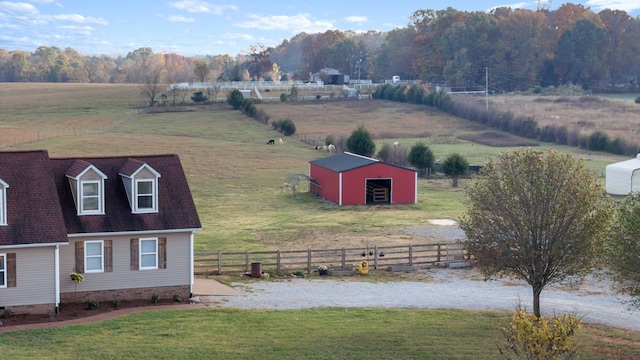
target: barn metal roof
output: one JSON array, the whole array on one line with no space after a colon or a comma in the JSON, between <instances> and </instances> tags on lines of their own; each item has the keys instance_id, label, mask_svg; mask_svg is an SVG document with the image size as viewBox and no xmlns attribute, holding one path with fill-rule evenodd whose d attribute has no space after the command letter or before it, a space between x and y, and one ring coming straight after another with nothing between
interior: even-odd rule
<instances>
[{"instance_id":1,"label":"barn metal roof","mask_svg":"<svg viewBox=\"0 0 640 360\"><path fill-rule=\"evenodd\" d=\"M348 152L345 152L312 161L309 163L337 172L342 172L358 168L379 162L378 160Z\"/></svg>"}]
</instances>

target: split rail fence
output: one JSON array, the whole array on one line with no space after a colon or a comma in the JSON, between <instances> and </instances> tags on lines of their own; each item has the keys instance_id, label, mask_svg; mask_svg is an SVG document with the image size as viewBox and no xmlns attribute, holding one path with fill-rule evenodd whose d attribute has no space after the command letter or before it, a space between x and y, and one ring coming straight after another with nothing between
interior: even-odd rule
<instances>
[{"instance_id":1,"label":"split rail fence","mask_svg":"<svg viewBox=\"0 0 640 360\"><path fill-rule=\"evenodd\" d=\"M456 243L445 244L382 246L332 249L286 250L250 252L218 252L194 253L194 274L199 275L207 275L251 271L254 264L260 264L261 270L278 272L303 270L310 273L323 266L336 270L351 270L357 267L361 261L366 260L370 268L381 269L399 265L427 266L443 262L464 260L465 256L460 244Z\"/></svg>"}]
</instances>

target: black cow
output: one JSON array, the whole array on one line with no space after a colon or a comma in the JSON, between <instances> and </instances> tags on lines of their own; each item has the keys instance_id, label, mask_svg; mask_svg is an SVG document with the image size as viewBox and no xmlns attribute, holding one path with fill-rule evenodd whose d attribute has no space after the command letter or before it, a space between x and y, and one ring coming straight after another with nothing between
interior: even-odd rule
<instances>
[{"instance_id":1,"label":"black cow","mask_svg":"<svg viewBox=\"0 0 640 360\"><path fill-rule=\"evenodd\" d=\"M274 139L270 139L267 143L269 145L273 145L275 144L275 140Z\"/></svg>"}]
</instances>

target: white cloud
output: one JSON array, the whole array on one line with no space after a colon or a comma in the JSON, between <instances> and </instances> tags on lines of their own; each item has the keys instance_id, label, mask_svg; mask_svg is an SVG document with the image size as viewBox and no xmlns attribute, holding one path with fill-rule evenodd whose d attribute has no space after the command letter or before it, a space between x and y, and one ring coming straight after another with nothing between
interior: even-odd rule
<instances>
[{"instance_id":1,"label":"white cloud","mask_svg":"<svg viewBox=\"0 0 640 360\"><path fill-rule=\"evenodd\" d=\"M61 14L57 15L42 15L41 18L52 21L64 21L76 23L93 23L101 25L107 25L108 23L107 19L99 18L87 17L77 14Z\"/></svg>"},{"instance_id":2,"label":"white cloud","mask_svg":"<svg viewBox=\"0 0 640 360\"><path fill-rule=\"evenodd\" d=\"M57 28L67 30L72 33L76 34L85 35L89 35L93 32L94 28L89 26L78 26L69 25L65 26L60 26Z\"/></svg>"},{"instance_id":3,"label":"white cloud","mask_svg":"<svg viewBox=\"0 0 640 360\"><path fill-rule=\"evenodd\" d=\"M333 24L328 21L312 19L310 15L311 14L304 13L291 16L281 15L266 16L258 14L250 14L247 21L234 23L234 26L245 28L264 30L282 30L297 34L301 32L312 33L324 32L333 28Z\"/></svg>"},{"instance_id":4,"label":"white cloud","mask_svg":"<svg viewBox=\"0 0 640 360\"><path fill-rule=\"evenodd\" d=\"M0 2L0 7L4 12L13 13L13 14L18 13L28 15L35 15L40 14L36 7L28 3L8 2Z\"/></svg>"},{"instance_id":5,"label":"white cloud","mask_svg":"<svg viewBox=\"0 0 640 360\"><path fill-rule=\"evenodd\" d=\"M193 18L189 18L179 15L172 15L174 16L169 16L167 19L172 22L181 22L190 23L195 21L195 19Z\"/></svg>"},{"instance_id":6,"label":"white cloud","mask_svg":"<svg viewBox=\"0 0 640 360\"><path fill-rule=\"evenodd\" d=\"M588 0L586 3L587 6L591 7L593 12L598 12L605 9L615 9L624 10L627 12L632 12L640 9L640 2L637 0Z\"/></svg>"},{"instance_id":7,"label":"white cloud","mask_svg":"<svg viewBox=\"0 0 640 360\"><path fill-rule=\"evenodd\" d=\"M365 16L349 16L345 18L344 18L347 22L359 24L362 24L368 21L368 18Z\"/></svg>"},{"instance_id":8,"label":"white cloud","mask_svg":"<svg viewBox=\"0 0 640 360\"><path fill-rule=\"evenodd\" d=\"M169 6L174 7L174 8L192 13L208 13L216 15L221 15L228 10L238 10L238 7L234 5L214 5L204 1L196 0L181 0L183 1L169 2Z\"/></svg>"}]
</instances>

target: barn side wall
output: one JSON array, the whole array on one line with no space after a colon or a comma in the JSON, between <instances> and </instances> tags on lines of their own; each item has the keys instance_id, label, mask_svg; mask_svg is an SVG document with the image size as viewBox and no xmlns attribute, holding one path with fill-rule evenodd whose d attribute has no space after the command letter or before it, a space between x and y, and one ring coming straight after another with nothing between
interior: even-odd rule
<instances>
[{"instance_id":1,"label":"barn side wall","mask_svg":"<svg viewBox=\"0 0 640 360\"><path fill-rule=\"evenodd\" d=\"M310 177L314 179L320 186L316 193L321 197L338 204L340 203L339 178L340 174L325 168L311 164L310 167ZM310 191L315 192L315 189L310 189Z\"/></svg>"}]
</instances>

